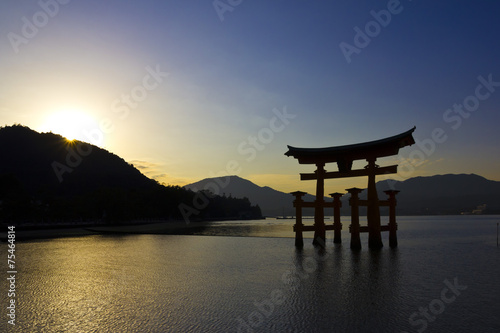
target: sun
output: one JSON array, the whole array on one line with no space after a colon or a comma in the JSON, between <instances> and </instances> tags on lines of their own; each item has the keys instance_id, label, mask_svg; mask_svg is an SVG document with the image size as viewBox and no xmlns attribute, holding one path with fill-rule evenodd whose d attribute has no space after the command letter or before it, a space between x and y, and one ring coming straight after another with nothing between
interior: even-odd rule
<instances>
[{"instance_id":1,"label":"sun","mask_svg":"<svg viewBox=\"0 0 500 333\"><path fill-rule=\"evenodd\" d=\"M77 110L66 110L53 113L48 116L43 124L40 128L40 132L50 132L61 135L70 141L77 140L85 142L89 142L95 144L102 144L93 142L90 133L98 127L97 122L87 113Z\"/></svg>"}]
</instances>

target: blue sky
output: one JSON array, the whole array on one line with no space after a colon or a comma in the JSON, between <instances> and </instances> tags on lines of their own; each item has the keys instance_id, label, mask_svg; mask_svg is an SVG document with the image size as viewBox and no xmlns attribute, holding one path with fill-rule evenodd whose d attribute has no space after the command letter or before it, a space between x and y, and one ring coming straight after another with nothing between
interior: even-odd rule
<instances>
[{"instance_id":1,"label":"blue sky","mask_svg":"<svg viewBox=\"0 0 500 333\"><path fill-rule=\"evenodd\" d=\"M400 156L379 161L381 166L399 162L403 167L397 178L450 173L476 173L500 181L500 133L498 129L500 114L500 67L499 21L500 5L497 1L335 1L154 1L23 1L5 0L0 5L0 70L4 78L0 82L0 125L23 124L36 130L60 132L71 129L76 137L99 145L135 164L146 174L168 184L182 185L215 175L237 172L241 177L285 191L302 190L314 192L314 183L299 181L298 172L309 172L314 169L284 155L288 145L307 147L333 146L374 140L400 133L416 126L414 137L424 143L401 150ZM365 187L366 179L330 180L327 188L337 192L353 186ZM347 58L339 45L357 47L357 51ZM453 111L454 105L464 104L472 111ZM336 165L332 164L326 170L336 171Z\"/></svg>"}]
</instances>

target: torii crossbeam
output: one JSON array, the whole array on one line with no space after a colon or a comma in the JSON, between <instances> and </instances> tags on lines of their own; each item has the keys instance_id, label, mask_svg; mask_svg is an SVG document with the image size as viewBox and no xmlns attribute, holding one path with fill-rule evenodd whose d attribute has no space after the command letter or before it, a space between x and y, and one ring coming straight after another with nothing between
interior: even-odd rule
<instances>
[{"instance_id":1,"label":"torii crossbeam","mask_svg":"<svg viewBox=\"0 0 500 333\"><path fill-rule=\"evenodd\" d=\"M366 202L360 199L361 204L366 204L370 248L381 248L383 244L381 239L380 210L381 201L379 202L375 184L375 175L397 173L397 165L381 167L375 164L377 158L397 155L400 148L416 143L412 135L416 127L400 134L379 140L356 144L323 148L300 148L289 146L285 155L295 157L300 164L315 164L317 168L314 173L301 174L301 180L317 180L316 192L314 228L315 234L313 244L320 245L325 244L324 208L332 205L324 203L324 180L334 178L368 176L368 194ZM352 165L354 160L366 160L369 164L363 169L352 170ZM334 172L325 172L325 163L337 163L338 171Z\"/></svg>"}]
</instances>

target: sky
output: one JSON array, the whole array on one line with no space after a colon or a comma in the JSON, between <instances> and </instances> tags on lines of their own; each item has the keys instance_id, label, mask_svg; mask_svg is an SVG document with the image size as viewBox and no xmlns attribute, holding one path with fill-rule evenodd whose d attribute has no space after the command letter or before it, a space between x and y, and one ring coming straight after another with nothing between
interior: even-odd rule
<instances>
[{"instance_id":1,"label":"sky","mask_svg":"<svg viewBox=\"0 0 500 333\"><path fill-rule=\"evenodd\" d=\"M431 0L373 1L236 0L160 1L2 0L0 6L0 126L19 123L41 132L53 132L99 145L138 167L144 174L165 184L182 186L205 178L231 174L286 192L299 190L314 193L315 181L300 181L299 174L315 171L313 165L299 165L296 159L284 155L288 145L299 147L329 147L375 140L398 134L416 126L414 134L417 144L401 149L399 155L378 160L380 166L399 164L399 173L388 177L403 180L411 177L453 173L475 173L500 182L500 42L500 3L496 1ZM326 192L342 192L351 186L366 187L366 177L326 181ZM336 164L326 164L326 171L337 171ZM358 161L354 167L364 167L366 161Z\"/></svg>"}]
</instances>

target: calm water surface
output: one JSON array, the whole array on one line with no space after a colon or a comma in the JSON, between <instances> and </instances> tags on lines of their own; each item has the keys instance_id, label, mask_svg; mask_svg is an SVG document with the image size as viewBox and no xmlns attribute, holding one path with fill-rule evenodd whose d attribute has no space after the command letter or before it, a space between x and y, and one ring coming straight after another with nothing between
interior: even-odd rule
<instances>
[{"instance_id":1,"label":"calm water surface","mask_svg":"<svg viewBox=\"0 0 500 333\"><path fill-rule=\"evenodd\" d=\"M294 248L292 220L273 220L241 222L218 222L203 235L183 236L160 235L94 236L17 243L17 324L14 329L2 319L2 326L20 332L422 332L500 332L500 250L496 245L496 229L500 216L455 216L451 217L399 217L398 250L388 249L388 233L383 233L385 247L379 251L367 250L367 234L362 234L362 251L352 252L349 248L348 218L344 221L343 244L338 247L331 243L333 234L328 233L327 251L319 252L306 238L304 250L298 251ZM1 293L2 304L7 304L6 292ZM1 244L2 253L6 254L6 245Z\"/></svg>"}]
</instances>

